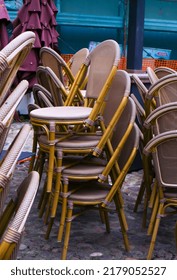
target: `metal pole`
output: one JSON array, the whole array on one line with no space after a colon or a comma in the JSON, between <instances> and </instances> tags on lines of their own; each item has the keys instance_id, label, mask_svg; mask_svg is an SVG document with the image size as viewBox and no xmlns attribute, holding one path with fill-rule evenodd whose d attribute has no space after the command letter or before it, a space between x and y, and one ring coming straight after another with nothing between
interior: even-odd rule
<instances>
[{"instance_id":1,"label":"metal pole","mask_svg":"<svg viewBox=\"0 0 177 280\"><path fill-rule=\"evenodd\" d=\"M127 59L127 69L128 71L135 70L142 70L142 57L143 51L144 31L144 25L145 5L145 0L129 0L129 13L128 34L128 38Z\"/></svg>"}]
</instances>

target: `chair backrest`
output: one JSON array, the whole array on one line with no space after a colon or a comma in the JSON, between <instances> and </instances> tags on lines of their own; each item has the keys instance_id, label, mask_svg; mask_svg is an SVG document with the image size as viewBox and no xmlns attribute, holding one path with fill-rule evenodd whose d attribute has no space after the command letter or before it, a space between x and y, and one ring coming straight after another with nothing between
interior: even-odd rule
<instances>
[{"instance_id":1,"label":"chair backrest","mask_svg":"<svg viewBox=\"0 0 177 280\"><path fill-rule=\"evenodd\" d=\"M85 62L83 63L87 66L90 66L88 79L86 93L87 98L93 98L97 99L100 95L101 92L106 84L107 80L109 82L109 78L113 79L113 78L116 73L119 59L120 59L120 49L118 43L113 40L107 40L97 45L97 46L88 56ZM110 75L113 69L116 70L113 74L113 77L110 77ZM108 84L107 87L109 86Z\"/></svg>"},{"instance_id":2,"label":"chair backrest","mask_svg":"<svg viewBox=\"0 0 177 280\"><path fill-rule=\"evenodd\" d=\"M160 79L150 87L146 96L145 106L146 116L148 116L152 110L151 107L152 109L151 103L152 105L152 98L155 102L155 107L158 107L165 104L176 101L177 93L177 73L172 73L174 74L167 75L163 77Z\"/></svg>"},{"instance_id":3,"label":"chair backrest","mask_svg":"<svg viewBox=\"0 0 177 280\"><path fill-rule=\"evenodd\" d=\"M18 36L14 39L0 51L0 105L3 103L7 96L15 78L18 70L29 53L34 43L35 39L35 35L34 33L30 31L26 31Z\"/></svg>"},{"instance_id":4,"label":"chair backrest","mask_svg":"<svg viewBox=\"0 0 177 280\"><path fill-rule=\"evenodd\" d=\"M20 241L22 236L25 224L35 198L39 184L39 175L36 171L32 171L24 180L21 184L18 189L18 194L15 202L14 213L14 214L12 218L9 222L8 226L6 230L0 245L0 260L16 259Z\"/></svg>"},{"instance_id":5,"label":"chair backrest","mask_svg":"<svg viewBox=\"0 0 177 280\"><path fill-rule=\"evenodd\" d=\"M148 90L144 84L140 79L137 74L133 74L132 77L133 82L135 83L138 90L139 96L136 95L132 93L131 96L134 101L136 105L137 113L137 118L139 127L143 132L143 124L146 117L145 106L146 94L147 96Z\"/></svg>"},{"instance_id":6,"label":"chair backrest","mask_svg":"<svg viewBox=\"0 0 177 280\"><path fill-rule=\"evenodd\" d=\"M130 97L131 86L131 82L129 74L126 71L122 70L117 70L110 87L105 100L105 108L103 112L104 122L107 127L109 124L114 114L118 107L121 109L119 110L123 110L128 100L129 95Z\"/></svg>"},{"instance_id":7,"label":"chair backrest","mask_svg":"<svg viewBox=\"0 0 177 280\"><path fill-rule=\"evenodd\" d=\"M127 72L123 70L117 70L106 97L104 107L105 107L103 113L103 122L100 123L101 127L104 134L101 138L95 150L96 151L100 154L105 144L111 135L113 130L126 106L130 94L131 86L131 81L129 76ZM129 120L128 116L126 120ZM130 112L132 113L131 109ZM106 128L106 133L105 131Z\"/></svg>"},{"instance_id":8,"label":"chair backrest","mask_svg":"<svg viewBox=\"0 0 177 280\"><path fill-rule=\"evenodd\" d=\"M108 92L110 86L117 71L118 62L120 58L120 50L119 46L117 42L113 40L106 40L96 46L96 48L90 53L81 67L79 73L75 79L70 91L69 95L64 105L70 105L72 104L80 84L83 80L82 78L86 73L89 67L88 80L86 90L86 94L85 98L89 99L93 99L95 102L90 117L89 115L88 124L92 125L96 115L98 114L102 106Z\"/></svg>"},{"instance_id":9,"label":"chair backrest","mask_svg":"<svg viewBox=\"0 0 177 280\"><path fill-rule=\"evenodd\" d=\"M73 56L69 62L69 65L65 62L63 58L54 50L48 47L42 47L40 51L40 56L41 62L43 66L50 67L63 84L65 86L71 85L73 83L74 79L78 72L82 64L85 60L89 52L87 48L84 48L79 51L75 54Z\"/></svg>"},{"instance_id":10,"label":"chair backrest","mask_svg":"<svg viewBox=\"0 0 177 280\"><path fill-rule=\"evenodd\" d=\"M110 158L109 162L106 167L102 174L103 178L105 178L106 179L110 171L113 167L126 142L127 142L127 137L128 139L131 132L131 131L134 126L136 115L136 107L134 102L131 97L129 97L127 102L120 117L118 118L113 130L110 142L111 142L112 151L110 150L110 152L107 157ZM118 166L118 170L116 166L115 173L116 174L114 179L117 178L117 177L120 172L120 168ZM100 154L100 150L98 149L99 145L96 146L94 155ZM106 131L103 133L105 134L108 132ZM106 149L110 149L111 148L107 147ZM107 128L109 131L109 126Z\"/></svg>"},{"instance_id":11,"label":"chair backrest","mask_svg":"<svg viewBox=\"0 0 177 280\"><path fill-rule=\"evenodd\" d=\"M64 101L67 97L67 93L66 89L63 84L50 67L40 66L38 66L36 74L38 83L44 87L50 93L52 97L54 106L62 106L64 105Z\"/></svg>"},{"instance_id":12,"label":"chair backrest","mask_svg":"<svg viewBox=\"0 0 177 280\"><path fill-rule=\"evenodd\" d=\"M154 98L156 102L156 107L158 107L164 104L177 101L176 100L177 94L177 72L172 74L163 77L163 78L160 79L149 88L147 96L147 99L152 99L154 96Z\"/></svg>"},{"instance_id":13,"label":"chair backrest","mask_svg":"<svg viewBox=\"0 0 177 280\"><path fill-rule=\"evenodd\" d=\"M177 117L177 102L172 102L160 106L151 112L144 122L144 127L146 127L148 129L152 129L154 135L156 135L167 131L176 129Z\"/></svg>"},{"instance_id":14,"label":"chair backrest","mask_svg":"<svg viewBox=\"0 0 177 280\"><path fill-rule=\"evenodd\" d=\"M142 103L144 104L147 92L148 92L148 90L141 80L140 79L137 74L133 74L132 77L132 78L136 85L140 95Z\"/></svg>"},{"instance_id":15,"label":"chair backrest","mask_svg":"<svg viewBox=\"0 0 177 280\"><path fill-rule=\"evenodd\" d=\"M16 164L26 142L31 131L31 126L27 124L25 124L17 134L13 141L9 147L8 150L3 157L3 158L0 164L0 214L2 210L3 211L4 204L8 193L9 182L13 174Z\"/></svg>"},{"instance_id":16,"label":"chair backrest","mask_svg":"<svg viewBox=\"0 0 177 280\"><path fill-rule=\"evenodd\" d=\"M135 158L137 151L139 147L139 141L140 135L138 126L134 123L133 127L127 138L125 143L120 153L117 153L116 157L114 152L113 156L117 162L120 170L119 174L115 180L112 185L112 187L102 204L103 207L110 203L117 191L121 188L125 178ZM119 143L118 145L115 151L119 150L118 149ZM112 158L109 160L112 161Z\"/></svg>"},{"instance_id":17,"label":"chair backrest","mask_svg":"<svg viewBox=\"0 0 177 280\"><path fill-rule=\"evenodd\" d=\"M77 74L80 69L80 68L82 64L85 60L86 58L89 54L89 50L87 48L83 48L81 49L75 53L73 55L69 61L67 62L69 63L67 63L74 77L76 77Z\"/></svg>"},{"instance_id":18,"label":"chair backrest","mask_svg":"<svg viewBox=\"0 0 177 280\"><path fill-rule=\"evenodd\" d=\"M156 177L158 181L158 185L162 187L168 188L177 188L177 174L176 170L177 162L177 155L176 148L177 138L177 134L176 130L171 130L157 135L148 142L144 149L144 153L148 155L151 153L152 155Z\"/></svg>"},{"instance_id":19,"label":"chair backrest","mask_svg":"<svg viewBox=\"0 0 177 280\"><path fill-rule=\"evenodd\" d=\"M159 79L167 75L172 74L176 72L175 70L168 67L162 66L160 67L158 67L154 69L154 71L156 75Z\"/></svg>"},{"instance_id":20,"label":"chair backrest","mask_svg":"<svg viewBox=\"0 0 177 280\"><path fill-rule=\"evenodd\" d=\"M146 69L149 79L150 83L153 84L157 82L159 78L158 77L154 71L151 67L147 67L147 69Z\"/></svg>"},{"instance_id":21,"label":"chair backrest","mask_svg":"<svg viewBox=\"0 0 177 280\"><path fill-rule=\"evenodd\" d=\"M52 96L50 92L45 88L42 85L38 84L34 84L33 89L32 88L34 99L36 104L40 106L38 107L49 107L54 106L54 104Z\"/></svg>"},{"instance_id":22,"label":"chair backrest","mask_svg":"<svg viewBox=\"0 0 177 280\"><path fill-rule=\"evenodd\" d=\"M0 154L2 150L11 124L12 123L14 114L17 107L22 99L28 88L29 83L26 80L22 80L18 85L3 103L0 107Z\"/></svg>"},{"instance_id":23,"label":"chair backrest","mask_svg":"<svg viewBox=\"0 0 177 280\"><path fill-rule=\"evenodd\" d=\"M119 119L117 122L117 124L115 125L113 134L111 140L112 145L114 149L114 151L119 143L119 147L121 143L121 141L125 141L123 137L127 137L127 133L129 134L134 124L136 116L136 107L134 102L132 98L130 97L129 97L127 102Z\"/></svg>"},{"instance_id":24,"label":"chair backrest","mask_svg":"<svg viewBox=\"0 0 177 280\"><path fill-rule=\"evenodd\" d=\"M62 71L63 71L64 68L64 71L67 72L68 78L72 80L73 82L74 78L67 64L64 60L56 51L51 48L47 47L42 47L40 51L40 58L42 66L49 67L50 67L55 74L60 80L63 84L64 86L64 75Z\"/></svg>"}]
</instances>

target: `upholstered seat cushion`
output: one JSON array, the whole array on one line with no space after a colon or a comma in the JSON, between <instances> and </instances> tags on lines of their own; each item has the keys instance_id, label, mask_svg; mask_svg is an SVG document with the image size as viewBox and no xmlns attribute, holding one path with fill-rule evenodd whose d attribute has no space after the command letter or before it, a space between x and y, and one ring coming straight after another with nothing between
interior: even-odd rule
<instances>
[{"instance_id":1,"label":"upholstered seat cushion","mask_svg":"<svg viewBox=\"0 0 177 280\"><path fill-rule=\"evenodd\" d=\"M76 106L60 106L56 107L48 107L34 110L30 112L30 116L36 118L47 120L82 120L87 119L92 109L92 108Z\"/></svg>"},{"instance_id":2,"label":"upholstered seat cushion","mask_svg":"<svg viewBox=\"0 0 177 280\"><path fill-rule=\"evenodd\" d=\"M88 135L78 136L74 135L76 136L72 136L67 140L62 141L57 143L57 138L56 141L56 148L70 149L73 148L77 149L86 148L94 148L97 144L100 139L100 136L97 135L93 136L94 135L90 136ZM50 143L45 135L41 135L40 137L39 135L38 142L47 145Z\"/></svg>"},{"instance_id":3,"label":"upholstered seat cushion","mask_svg":"<svg viewBox=\"0 0 177 280\"><path fill-rule=\"evenodd\" d=\"M63 176L81 176L85 177L90 176L98 176L98 174L101 174L103 170L104 169L106 164L106 160L102 160L100 159L98 163L94 162L94 159L90 159L89 162L87 160L83 160L81 163L76 165L69 168L64 169L63 172Z\"/></svg>"},{"instance_id":4,"label":"upholstered seat cushion","mask_svg":"<svg viewBox=\"0 0 177 280\"><path fill-rule=\"evenodd\" d=\"M79 201L84 202L82 201L90 202L88 201L92 202L100 200L100 203L103 199L104 200L110 189L110 187L106 184L102 184L95 181L92 181L88 182L82 187L73 193L68 197L68 202L71 201Z\"/></svg>"}]
</instances>

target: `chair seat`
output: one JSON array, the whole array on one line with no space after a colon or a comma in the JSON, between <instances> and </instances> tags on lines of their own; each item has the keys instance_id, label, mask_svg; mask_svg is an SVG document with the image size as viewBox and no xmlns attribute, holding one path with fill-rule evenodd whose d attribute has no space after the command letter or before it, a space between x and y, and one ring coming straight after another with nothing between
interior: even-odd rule
<instances>
[{"instance_id":1,"label":"chair seat","mask_svg":"<svg viewBox=\"0 0 177 280\"><path fill-rule=\"evenodd\" d=\"M63 170L63 176L85 176L98 176L98 174L102 174L100 173L104 170L106 163L106 161L104 160L100 160L99 158L99 162L98 164L94 163L94 160L90 159L89 164L85 159L86 163L84 165L84 159L81 164L77 164L76 166L73 166L69 168Z\"/></svg>"},{"instance_id":2,"label":"chair seat","mask_svg":"<svg viewBox=\"0 0 177 280\"><path fill-rule=\"evenodd\" d=\"M174 201L175 199L177 203L177 192L176 188L168 188L170 189L166 189L164 192L164 193L165 198L169 199L168 198L170 199L171 197Z\"/></svg>"},{"instance_id":3,"label":"chair seat","mask_svg":"<svg viewBox=\"0 0 177 280\"><path fill-rule=\"evenodd\" d=\"M89 115L92 109L92 108L76 106L59 106L57 107L48 107L34 110L30 112L30 116L32 117L41 119L46 120L83 120L87 118L88 118Z\"/></svg>"},{"instance_id":4,"label":"chair seat","mask_svg":"<svg viewBox=\"0 0 177 280\"><path fill-rule=\"evenodd\" d=\"M56 142L56 148L64 148L69 149L73 148L76 149L87 148L91 148L96 146L100 139L100 136L97 135L93 136L84 135L82 136L72 136L67 140L57 143ZM50 145L49 144L48 138L44 135L40 135L38 139L39 143L42 143L46 145ZM55 141L57 142L57 140Z\"/></svg>"},{"instance_id":5,"label":"chair seat","mask_svg":"<svg viewBox=\"0 0 177 280\"><path fill-rule=\"evenodd\" d=\"M73 193L68 197L68 201L70 201L85 202L83 201L89 202L89 201L94 203L94 200L97 204L99 200L100 202L105 198L108 193L110 189L108 185L106 184L102 184L95 181L91 181L87 183L82 187Z\"/></svg>"}]
</instances>

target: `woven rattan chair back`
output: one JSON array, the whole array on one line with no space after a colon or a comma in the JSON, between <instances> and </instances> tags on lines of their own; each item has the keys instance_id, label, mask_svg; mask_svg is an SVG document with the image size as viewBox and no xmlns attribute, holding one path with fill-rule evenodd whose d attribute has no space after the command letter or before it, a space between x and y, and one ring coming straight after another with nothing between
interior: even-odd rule
<instances>
[{"instance_id":1,"label":"woven rattan chair back","mask_svg":"<svg viewBox=\"0 0 177 280\"><path fill-rule=\"evenodd\" d=\"M82 64L85 60L86 58L89 54L89 50L87 48L83 48L79 50L75 53L73 55L70 60L69 60L67 64L68 64L69 68L70 68L72 73L75 78L77 74L80 69L80 68Z\"/></svg>"},{"instance_id":2,"label":"woven rattan chair back","mask_svg":"<svg viewBox=\"0 0 177 280\"><path fill-rule=\"evenodd\" d=\"M83 76L85 76L89 68L88 80L87 83L85 99L87 99L87 107L90 100L93 100L92 107L94 103L94 109L92 113L94 120L95 114L98 114L108 91L108 90L117 71L117 67L120 56L120 49L118 43L113 40L106 40L99 44L87 57L85 61L82 65L78 74L72 86L68 97L64 105L71 105L79 87L83 80ZM92 115L91 120L92 122Z\"/></svg>"},{"instance_id":3,"label":"woven rattan chair back","mask_svg":"<svg viewBox=\"0 0 177 280\"><path fill-rule=\"evenodd\" d=\"M26 123L18 133L9 147L7 152L5 154L0 164L0 212L2 213L4 205L8 192L9 182L13 174L16 164L26 142L31 131L31 126L27 124Z\"/></svg>"},{"instance_id":4,"label":"woven rattan chair back","mask_svg":"<svg viewBox=\"0 0 177 280\"><path fill-rule=\"evenodd\" d=\"M41 47L40 54L41 62L43 66L50 67L52 70L60 80L64 86L68 88L73 83L74 79L80 68L80 67L85 60L89 52L87 48L85 48L79 51L75 54L74 55L69 62L69 64L66 63L63 59L57 52L52 49L47 47L43 47L42 49Z\"/></svg>"},{"instance_id":5,"label":"woven rattan chair back","mask_svg":"<svg viewBox=\"0 0 177 280\"><path fill-rule=\"evenodd\" d=\"M154 204L149 226L148 229L148 233L152 235L151 241L147 257L147 259L151 259L152 257L158 230L160 223L160 219L163 217L171 217L171 215L176 213L177 201L177 176L176 172L177 160L176 146L177 140L177 135L176 130L171 130L157 135L148 142L144 149L144 151L147 155L151 154L152 155L155 173L156 183L157 183L155 203Z\"/></svg>"},{"instance_id":6,"label":"woven rattan chair back","mask_svg":"<svg viewBox=\"0 0 177 280\"><path fill-rule=\"evenodd\" d=\"M7 96L15 78L18 70L22 64L29 53L34 43L35 39L35 35L34 33L30 31L26 31L18 36L14 39L0 51L0 105L2 104L7 97Z\"/></svg>"},{"instance_id":7,"label":"woven rattan chair back","mask_svg":"<svg viewBox=\"0 0 177 280\"><path fill-rule=\"evenodd\" d=\"M28 88L28 83L25 79L18 84L18 85L3 103L0 107L0 154L4 146L5 141L7 137L8 132L10 128L11 122L12 124L14 114L17 107L22 99Z\"/></svg>"},{"instance_id":8,"label":"woven rattan chair back","mask_svg":"<svg viewBox=\"0 0 177 280\"><path fill-rule=\"evenodd\" d=\"M65 101L67 97L67 93L66 89L63 84L50 67L39 66L36 74L38 83L47 90L51 94L54 106L63 106L64 102Z\"/></svg>"},{"instance_id":9,"label":"woven rattan chair back","mask_svg":"<svg viewBox=\"0 0 177 280\"><path fill-rule=\"evenodd\" d=\"M50 92L45 88L42 85L38 84L34 84L33 87L33 93L35 104L36 104L40 107L43 107L54 106L54 104L52 96Z\"/></svg>"},{"instance_id":10,"label":"woven rattan chair back","mask_svg":"<svg viewBox=\"0 0 177 280\"><path fill-rule=\"evenodd\" d=\"M21 184L18 191L18 195L15 202L14 213L15 211L14 215L10 221L4 235L0 245L0 259L3 260L16 259L18 251L19 246L24 229L25 224L30 211L34 201L37 191L39 183L39 175L36 171L32 171L24 180Z\"/></svg>"},{"instance_id":11,"label":"woven rattan chair back","mask_svg":"<svg viewBox=\"0 0 177 280\"><path fill-rule=\"evenodd\" d=\"M66 260L70 235L71 225L73 218L77 216L73 212L76 206L83 207L81 206L87 207L96 206L100 207L96 209L105 209L106 211L110 211L108 206L113 199L116 206L117 211L119 211L119 218L121 226L121 230L123 235L124 243L126 250L129 250L129 245L127 233L127 226L125 220L125 218L120 200L120 188L131 165L135 157L138 148L139 138L139 131L138 127L134 124L133 128L130 133L125 145L122 151L122 155L117 153L117 159L122 169L121 170L118 177L112 185L108 183L100 183L97 181L90 181L77 188L69 193L68 194L68 203L66 221L66 226L64 243L61 258ZM106 212L104 219L106 225L108 217ZM109 232L109 225L107 229Z\"/></svg>"},{"instance_id":12,"label":"woven rattan chair back","mask_svg":"<svg viewBox=\"0 0 177 280\"><path fill-rule=\"evenodd\" d=\"M130 93L131 85L131 81L129 76L127 72L123 70L118 70L112 82L108 92L107 97L105 101L103 113L103 122L101 122L101 127L104 134L97 146L96 150L95 151L97 150L99 154L100 154L107 141L115 128L115 125L118 121L128 101L128 100ZM129 117L127 117L127 121L129 121ZM105 131L106 127L107 129L105 133ZM130 113L132 112L130 109Z\"/></svg>"},{"instance_id":13,"label":"woven rattan chair back","mask_svg":"<svg viewBox=\"0 0 177 280\"><path fill-rule=\"evenodd\" d=\"M160 68L160 66L156 68L155 67L154 71L156 75L159 79L167 75L168 75L172 74L176 72L174 69L168 67L162 66Z\"/></svg>"}]
</instances>

